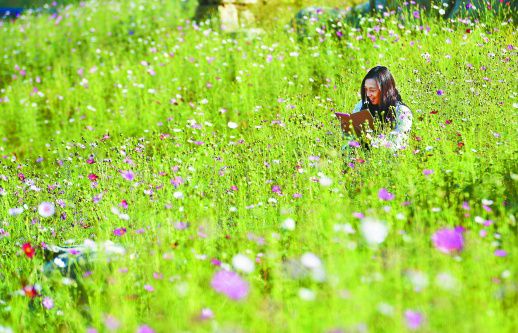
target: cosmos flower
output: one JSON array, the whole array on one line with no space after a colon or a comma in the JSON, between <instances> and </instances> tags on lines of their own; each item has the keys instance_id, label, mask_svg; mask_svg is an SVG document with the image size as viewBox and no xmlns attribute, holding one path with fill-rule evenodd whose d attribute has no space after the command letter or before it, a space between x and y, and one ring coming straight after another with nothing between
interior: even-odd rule
<instances>
[{"instance_id":1,"label":"cosmos flower","mask_svg":"<svg viewBox=\"0 0 518 333\"><path fill-rule=\"evenodd\" d=\"M211 284L212 287L216 292L225 294L229 298L233 300L239 300L244 298L248 295L249 291L249 287L248 283L241 278L237 273L230 271L223 270L216 272L212 279Z\"/></svg>"},{"instance_id":2,"label":"cosmos flower","mask_svg":"<svg viewBox=\"0 0 518 333\"><path fill-rule=\"evenodd\" d=\"M212 310L209 308L203 308L201 311L199 318L202 320L206 320L214 318L214 314Z\"/></svg>"},{"instance_id":3,"label":"cosmos flower","mask_svg":"<svg viewBox=\"0 0 518 333\"><path fill-rule=\"evenodd\" d=\"M99 178L96 174L92 173L91 172L88 176L88 179L91 181L95 181Z\"/></svg>"},{"instance_id":4,"label":"cosmos flower","mask_svg":"<svg viewBox=\"0 0 518 333\"><path fill-rule=\"evenodd\" d=\"M367 217L362 220L360 227L361 234L369 245L377 245L383 243L386 238L388 234L388 226L382 221L377 220L372 218Z\"/></svg>"},{"instance_id":5,"label":"cosmos flower","mask_svg":"<svg viewBox=\"0 0 518 333\"><path fill-rule=\"evenodd\" d=\"M54 302L52 298L48 297L44 297L42 301L42 305L48 310L53 308L54 306Z\"/></svg>"},{"instance_id":6,"label":"cosmos flower","mask_svg":"<svg viewBox=\"0 0 518 333\"><path fill-rule=\"evenodd\" d=\"M423 323L424 321L424 316L419 312L411 310L407 310L406 312L405 310L405 319L407 327L411 330L415 330L419 328Z\"/></svg>"},{"instance_id":7,"label":"cosmos flower","mask_svg":"<svg viewBox=\"0 0 518 333\"><path fill-rule=\"evenodd\" d=\"M26 256L31 259L33 258L35 253L35 249L32 247L30 243L26 243L22 245L22 248Z\"/></svg>"},{"instance_id":8,"label":"cosmos flower","mask_svg":"<svg viewBox=\"0 0 518 333\"><path fill-rule=\"evenodd\" d=\"M16 208L11 208L8 210L8 214L11 216L15 216L19 215L24 211L23 207L14 207Z\"/></svg>"},{"instance_id":9,"label":"cosmos flower","mask_svg":"<svg viewBox=\"0 0 518 333\"><path fill-rule=\"evenodd\" d=\"M138 328L137 333L154 333L155 331L150 327L146 325L142 325Z\"/></svg>"},{"instance_id":10,"label":"cosmos flower","mask_svg":"<svg viewBox=\"0 0 518 333\"><path fill-rule=\"evenodd\" d=\"M286 221L285 219L281 225L281 228L286 230L293 231L295 229L296 225L295 220L294 220L291 218L287 218Z\"/></svg>"},{"instance_id":11,"label":"cosmos flower","mask_svg":"<svg viewBox=\"0 0 518 333\"><path fill-rule=\"evenodd\" d=\"M250 273L254 271L255 266L253 261L245 255L241 254L236 254L232 259L232 264L235 269L241 271L245 273Z\"/></svg>"},{"instance_id":12,"label":"cosmos flower","mask_svg":"<svg viewBox=\"0 0 518 333\"><path fill-rule=\"evenodd\" d=\"M379 199L385 201L389 201L393 200L395 196L391 193L385 188L381 188L378 193L378 195Z\"/></svg>"},{"instance_id":13,"label":"cosmos flower","mask_svg":"<svg viewBox=\"0 0 518 333\"><path fill-rule=\"evenodd\" d=\"M25 295L26 296L30 298L34 298L38 296L39 294L37 289L36 286L27 285L23 287L23 291Z\"/></svg>"},{"instance_id":14,"label":"cosmos flower","mask_svg":"<svg viewBox=\"0 0 518 333\"><path fill-rule=\"evenodd\" d=\"M456 228L455 229L443 228L434 233L432 240L435 248L444 253L448 254L462 251L464 245L464 241L462 231Z\"/></svg>"},{"instance_id":15,"label":"cosmos flower","mask_svg":"<svg viewBox=\"0 0 518 333\"><path fill-rule=\"evenodd\" d=\"M320 268L322 264L320 259L314 254L310 252L307 252L302 255L300 260L301 260L302 265L310 269Z\"/></svg>"},{"instance_id":16,"label":"cosmos flower","mask_svg":"<svg viewBox=\"0 0 518 333\"><path fill-rule=\"evenodd\" d=\"M55 211L55 207L53 203L49 202L42 202L38 207L38 212L42 217L46 218L51 216L54 215Z\"/></svg>"},{"instance_id":17,"label":"cosmos flower","mask_svg":"<svg viewBox=\"0 0 518 333\"><path fill-rule=\"evenodd\" d=\"M117 236L123 236L126 232L126 228L122 228L124 227L120 228L116 228L113 232L114 235Z\"/></svg>"},{"instance_id":18,"label":"cosmos flower","mask_svg":"<svg viewBox=\"0 0 518 333\"><path fill-rule=\"evenodd\" d=\"M131 170L122 170L120 172L123 178L129 181L135 180L134 179L135 175L134 174Z\"/></svg>"}]
</instances>

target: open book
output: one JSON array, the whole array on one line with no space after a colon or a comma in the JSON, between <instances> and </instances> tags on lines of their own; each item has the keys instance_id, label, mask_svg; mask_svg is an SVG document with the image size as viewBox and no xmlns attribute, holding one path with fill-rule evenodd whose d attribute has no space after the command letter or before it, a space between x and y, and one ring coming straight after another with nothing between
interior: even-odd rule
<instances>
[{"instance_id":1,"label":"open book","mask_svg":"<svg viewBox=\"0 0 518 333\"><path fill-rule=\"evenodd\" d=\"M334 113L341 122L341 127L343 131L349 134L356 134L356 136L361 137L363 131L369 129L374 130L374 119L371 114L370 111L365 109L359 112L354 113L350 114L344 113Z\"/></svg>"}]
</instances>

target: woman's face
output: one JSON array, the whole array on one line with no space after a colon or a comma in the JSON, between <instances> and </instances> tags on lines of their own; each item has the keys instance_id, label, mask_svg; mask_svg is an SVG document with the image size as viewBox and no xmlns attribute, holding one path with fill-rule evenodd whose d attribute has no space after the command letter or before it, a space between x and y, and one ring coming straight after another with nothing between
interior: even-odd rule
<instances>
[{"instance_id":1,"label":"woman's face","mask_svg":"<svg viewBox=\"0 0 518 333\"><path fill-rule=\"evenodd\" d=\"M371 104L374 105L379 105L380 102L381 92L375 79L366 79L364 88L365 90L365 94L368 98Z\"/></svg>"}]
</instances>

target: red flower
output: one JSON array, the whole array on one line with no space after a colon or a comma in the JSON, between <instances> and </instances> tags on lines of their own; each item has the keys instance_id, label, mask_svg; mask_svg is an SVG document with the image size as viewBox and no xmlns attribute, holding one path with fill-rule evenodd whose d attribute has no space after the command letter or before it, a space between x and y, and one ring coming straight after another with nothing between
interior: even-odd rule
<instances>
[{"instance_id":1,"label":"red flower","mask_svg":"<svg viewBox=\"0 0 518 333\"><path fill-rule=\"evenodd\" d=\"M27 297L33 298L39 295L35 287L33 286L27 286L29 285L25 286L24 285L23 290L24 292Z\"/></svg>"},{"instance_id":2,"label":"red flower","mask_svg":"<svg viewBox=\"0 0 518 333\"><path fill-rule=\"evenodd\" d=\"M33 258L35 253L35 249L32 247L30 243L26 243L22 245L22 248L26 256L31 259Z\"/></svg>"},{"instance_id":3,"label":"red flower","mask_svg":"<svg viewBox=\"0 0 518 333\"><path fill-rule=\"evenodd\" d=\"M460 148L462 148L464 145L464 143L462 142L460 142L456 145Z\"/></svg>"},{"instance_id":4,"label":"red flower","mask_svg":"<svg viewBox=\"0 0 518 333\"><path fill-rule=\"evenodd\" d=\"M88 175L88 179L91 181L95 181L99 178L96 174L92 173Z\"/></svg>"},{"instance_id":5,"label":"red flower","mask_svg":"<svg viewBox=\"0 0 518 333\"><path fill-rule=\"evenodd\" d=\"M439 112L437 110L433 110L429 113L432 114L436 114Z\"/></svg>"}]
</instances>

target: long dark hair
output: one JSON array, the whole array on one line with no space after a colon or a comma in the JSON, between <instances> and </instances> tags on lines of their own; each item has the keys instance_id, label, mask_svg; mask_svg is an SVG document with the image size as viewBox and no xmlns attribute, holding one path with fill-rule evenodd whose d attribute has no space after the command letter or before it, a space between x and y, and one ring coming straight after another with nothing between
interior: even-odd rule
<instances>
[{"instance_id":1,"label":"long dark hair","mask_svg":"<svg viewBox=\"0 0 518 333\"><path fill-rule=\"evenodd\" d=\"M374 117L378 117L383 122L389 121L391 123L395 121L395 110L397 102L403 104L400 94L396 88L396 84L394 79L387 67L381 66L377 66L368 71L361 84L361 95L363 107L361 108L368 108ZM365 81L368 79L373 79L376 81L381 92L379 105L373 105L369 102L365 92Z\"/></svg>"}]
</instances>

